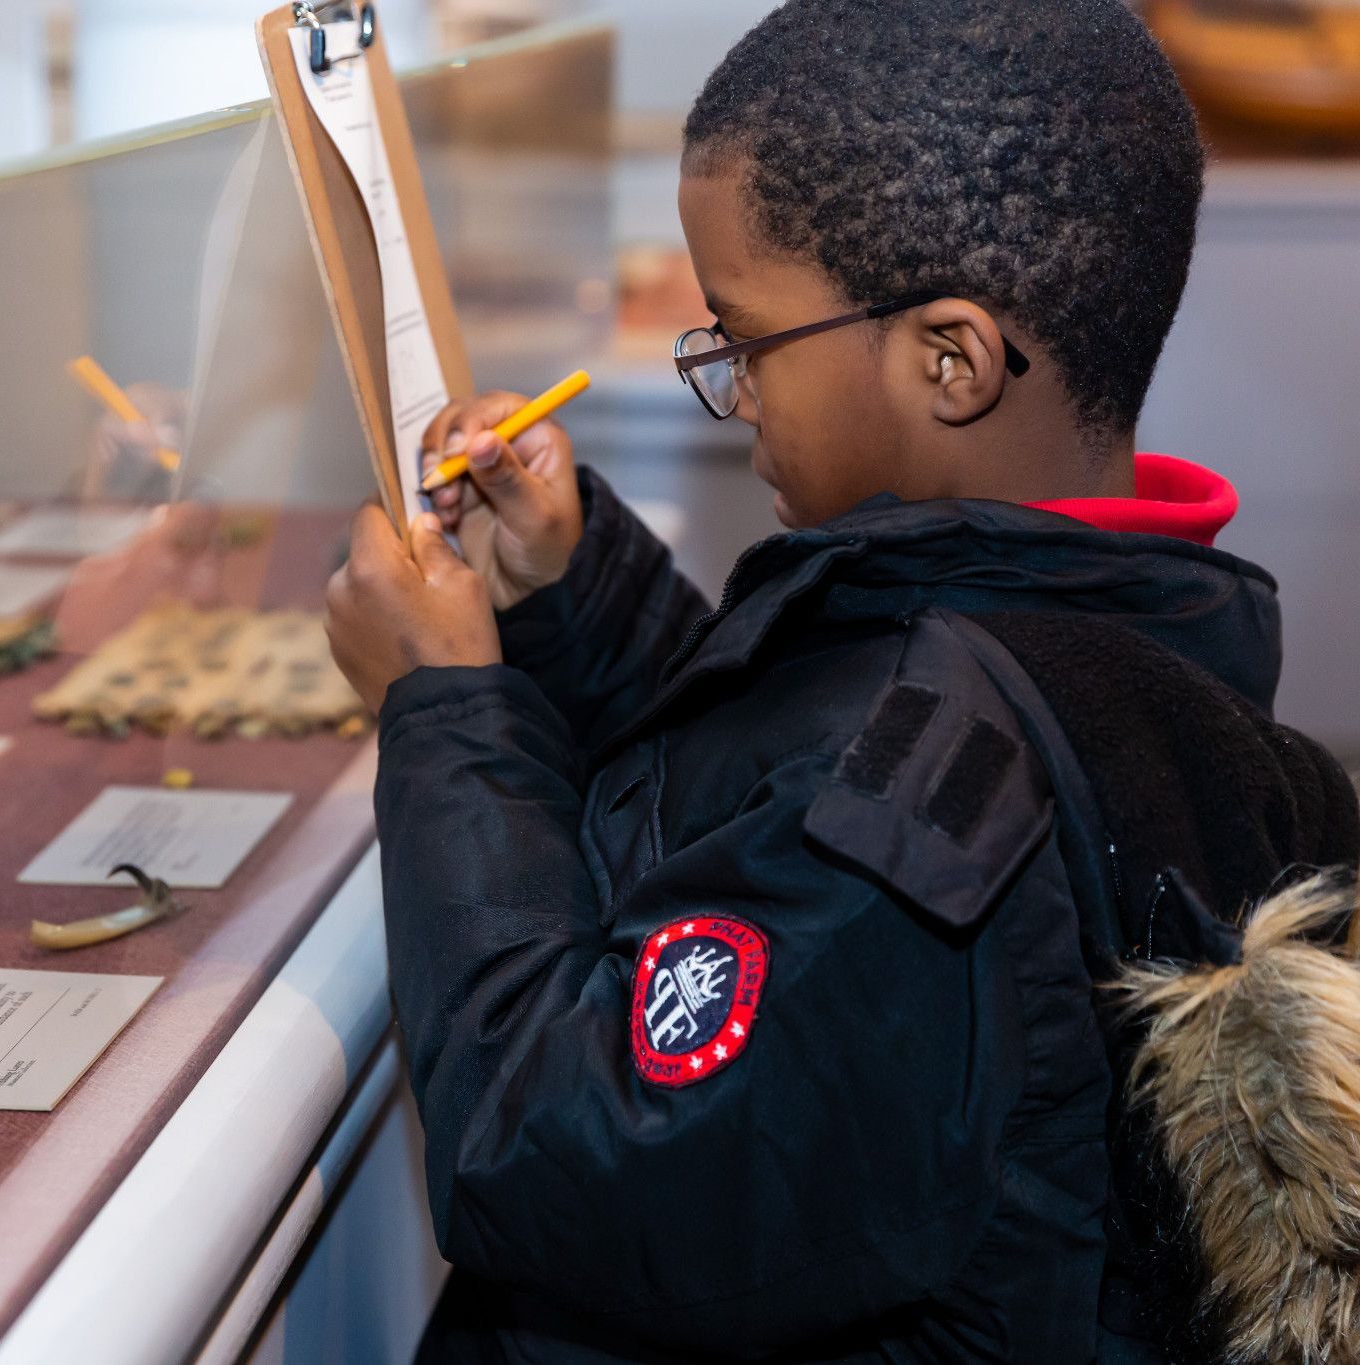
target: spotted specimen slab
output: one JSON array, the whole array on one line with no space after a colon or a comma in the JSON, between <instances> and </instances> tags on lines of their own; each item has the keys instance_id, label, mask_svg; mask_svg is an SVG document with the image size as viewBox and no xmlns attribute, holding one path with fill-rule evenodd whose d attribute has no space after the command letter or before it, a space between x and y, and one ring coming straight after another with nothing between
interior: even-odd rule
<instances>
[{"instance_id":1,"label":"spotted specimen slab","mask_svg":"<svg viewBox=\"0 0 1360 1365\"><path fill-rule=\"evenodd\" d=\"M235 734L253 738L272 733L301 735L327 729L359 734L365 727L363 704L334 664L319 615L295 611L257 612L242 608L202 610L174 603L151 608L82 661L57 686L34 699L34 713L81 733L126 734L135 726L158 734L186 727L205 739Z\"/></svg>"}]
</instances>

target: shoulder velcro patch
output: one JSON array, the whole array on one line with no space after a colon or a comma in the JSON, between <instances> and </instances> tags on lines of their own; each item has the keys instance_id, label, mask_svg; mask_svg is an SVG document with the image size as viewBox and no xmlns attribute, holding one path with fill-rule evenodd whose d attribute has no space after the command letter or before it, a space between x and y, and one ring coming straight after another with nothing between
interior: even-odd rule
<instances>
[{"instance_id":1,"label":"shoulder velcro patch","mask_svg":"<svg viewBox=\"0 0 1360 1365\"><path fill-rule=\"evenodd\" d=\"M922 817L935 829L961 845L971 842L987 810L999 795L1012 768L1020 756L1020 745L996 725L982 716L972 713L965 721L949 760L932 785L921 810Z\"/></svg>"},{"instance_id":2,"label":"shoulder velcro patch","mask_svg":"<svg viewBox=\"0 0 1360 1365\"><path fill-rule=\"evenodd\" d=\"M930 611L913 619L896 671L876 700L869 722L841 756L832 777L808 811L804 830L820 845L877 877L934 917L961 927L984 915L1046 832L1053 814L1047 775L1025 740L1017 718L945 618Z\"/></svg>"},{"instance_id":3,"label":"shoulder velcro patch","mask_svg":"<svg viewBox=\"0 0 1360 1365\"><path fill-rule=\"evenodd\" d=\"M868 727L846 750L838 766L838 779L869 795L883 800L889 796L901 761L914 749L943 701L940 693L924 686L895 681L880 698Z\"/></svg>"},{"instance_id":4,"label":"shoulder velcro patch","mask_svg":"<svg viewBox=\"0 0 1360 1365\"><path fill-rule=\"evenodd\" d=\"M630 1021L631 1048L635 1069L644 1080L665 1087L683 1087L705 1079L730 1066L748 1045L769 966L769 941L757 926L733 916L698 916L661 926L645 940L634 967Z\"/></svg>"}]
</instances>

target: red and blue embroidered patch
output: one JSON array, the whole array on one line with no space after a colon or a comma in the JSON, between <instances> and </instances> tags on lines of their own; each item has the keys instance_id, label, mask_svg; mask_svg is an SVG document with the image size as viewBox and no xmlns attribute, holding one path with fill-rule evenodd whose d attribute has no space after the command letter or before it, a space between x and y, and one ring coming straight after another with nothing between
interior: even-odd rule
<instances>
[{"instance_id":1,"label":"red and blue embroidered patch","mask_svg":"<svg viewBox=\"0 0 1360 1365\"><path fill-rule=\"evenodd\" d=\"M748 922L731 917L697 916L662 926L645 941L634 967L630 1022L631 1048L635 1068L644 1080L661 1086L682 1087L703 1080L730 1065L747 1045L768 969L770 947L763 932Z\"/></svg>"}]
</instances>

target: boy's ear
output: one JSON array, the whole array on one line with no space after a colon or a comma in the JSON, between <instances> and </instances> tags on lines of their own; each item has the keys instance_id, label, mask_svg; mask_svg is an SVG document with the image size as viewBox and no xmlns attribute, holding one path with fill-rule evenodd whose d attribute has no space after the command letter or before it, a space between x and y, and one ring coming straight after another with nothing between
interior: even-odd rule
<instances>
[{"instance_id":1,"label":"boy's ear","mask_svg":"<svg viewBox=\"0 0 1360 1365\"><path fill-rule=\"evenodd\" d=\"M949 298L938 300L921 309L918 318L919 335L925 367L925 376L931 395L931 413L938 421L953 426L965 425L988 413L1000 399L1006 382L1005 344L998 326L987 311L968 300Z\"/></svg>"}]
</instances>

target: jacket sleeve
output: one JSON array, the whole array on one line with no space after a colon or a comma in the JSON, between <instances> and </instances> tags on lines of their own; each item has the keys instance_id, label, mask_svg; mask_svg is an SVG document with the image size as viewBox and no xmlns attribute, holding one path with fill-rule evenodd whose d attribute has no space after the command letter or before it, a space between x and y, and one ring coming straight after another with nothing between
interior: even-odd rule
<instances>
[{"instance_id":1,"label":"jacket sleeve","mask_svg":"<svg viewBox=\"0 0 1360 1365\"><path fill-rule=\"evenodd\" d=\"M394 686L383 710L377 805L393 990L425 1131L428 1189L438 1243L453 1264L678 1349L755 1356L876 1318L941 1288L969 1256L996 1201L1001 1137L1025 1072L1005 958L989 921L964 934L938 933L872 877L814 850L801 830L810 801L835 764L820 752L788 758L753 789L725 825L661 860L616 907L600 907L580 846L581 774L563 719L522 671L499 667L418 671ZM740 916L769 936L768 975L745 1049L727 1068L682 1089L641 1080L630 1048L630 982L639 946L661 926L697 914Z\"/></svg>"},{"instance_id":2,"label":"jacket sleeve","mask_svg":"<svg viewBox=\"0 0 1360 1365\"><path fill-rule=\"evenodd\" d=\"M603 479L585 467L578 474L585 519L584 532L562 580L538 591L498 617L505 662L528 673L566 718L577 741L588 752L622 726L651 697L664 664L708 605L701 594L674 566L670 552L617 497Z\"/></svg>"}]
</instances>

